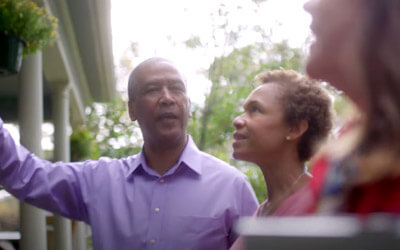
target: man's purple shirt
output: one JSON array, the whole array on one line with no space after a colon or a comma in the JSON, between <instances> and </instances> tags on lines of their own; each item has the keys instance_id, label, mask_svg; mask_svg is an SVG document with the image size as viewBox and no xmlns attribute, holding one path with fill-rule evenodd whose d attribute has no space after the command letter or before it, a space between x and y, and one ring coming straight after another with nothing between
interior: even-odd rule
<instances>
[{"instance_id":1,"label":"man's purple shirt","mask_svg":"<svg viewBox=\"0 0 400 250\"><path fill-rule=\"evenodd\" d=\"M251 216L259 206L249 182L241 172L224 162L206 153L199 151L190 137L186 146L177 164L162 176L149 168L142 152L136 155L120 159L101 158L97 161L91 160L73 163L53 163L36 157L21 146L16 145L7 131L3 127L3 122L0 118L0 183L12 194L23 201L76 220L83 220L91 226L95 250L161 249L170 250L221 250L229 248L237 236L233 230L234 223L241 216Z\"/></svg>"}]
</instances>

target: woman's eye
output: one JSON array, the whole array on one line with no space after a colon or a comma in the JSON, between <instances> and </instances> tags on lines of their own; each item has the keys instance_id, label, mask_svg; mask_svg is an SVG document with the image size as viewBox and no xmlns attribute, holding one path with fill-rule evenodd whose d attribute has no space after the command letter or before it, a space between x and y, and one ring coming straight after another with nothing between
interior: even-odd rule
<instances>
[{"instance_id":1,"label":"woman's eye","mask_svg":"<svg viewBox=\"0 0 400 250\"><path fill-rule=\"evenodd\" d=\"M250 109L251 114L252 113L261 111L260 110L257 106L252 106Z\"/></svg>"}]
</instances>

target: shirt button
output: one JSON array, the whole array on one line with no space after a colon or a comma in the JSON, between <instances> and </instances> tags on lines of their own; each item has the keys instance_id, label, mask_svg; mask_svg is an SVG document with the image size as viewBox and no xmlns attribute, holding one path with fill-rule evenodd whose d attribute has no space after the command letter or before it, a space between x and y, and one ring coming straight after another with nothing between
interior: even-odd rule
<instances>
[{"instance_id":1,"label":"shirt button","mask_svg":"<svg viewBox=\"0 0 400 250\"><path fill-rule=\"evenodd\" d=\"M155 244L155 240L153 239L152 238L149 242L151 243L149 244Z\"/></svg>"},{"instance_id":2,"label":"shirt button","mask_svg":"<svg viewBox=\"0 0 400 250\"><path fill-rule=\"evenodd\" d=\"M160 183L164 183L164 179L160 179Z\"/></svg>"},{"instance_id":3,"label":"shirt button","mask_svg":"<svg viewBox=\"0 0 400 250\"><path fill-rule=\"evenodd\" d=\"M157 214L160 210L160 208L156 208L154 209Z\"/></svg>"}]
</instances>

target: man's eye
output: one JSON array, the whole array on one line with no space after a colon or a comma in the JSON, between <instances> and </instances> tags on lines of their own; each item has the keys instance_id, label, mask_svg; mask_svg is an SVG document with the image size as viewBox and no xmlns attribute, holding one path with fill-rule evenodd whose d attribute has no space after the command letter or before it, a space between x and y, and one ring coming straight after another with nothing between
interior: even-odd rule
<instances>
[{"instance_id":1,"label":"man's eye","mask_svg":"<svg viewBox=\"0 0 400 250\"><path fill-rule=\"evenodd\" d=\"M146 93L151 93L159 91L158 90L158 88L150 88L146 90Z\"/></svg>"},{"instance_id":2,"label":"man's eye","mask_svg":"<svg viewBox=\"0 0 400 250\"><path fill-rule=\"evenodd\" d=\"M172 89L171 90L175 92L184 92L184 88L180 86L174 86L170 88Z\"/></svg>"}]
</instances>

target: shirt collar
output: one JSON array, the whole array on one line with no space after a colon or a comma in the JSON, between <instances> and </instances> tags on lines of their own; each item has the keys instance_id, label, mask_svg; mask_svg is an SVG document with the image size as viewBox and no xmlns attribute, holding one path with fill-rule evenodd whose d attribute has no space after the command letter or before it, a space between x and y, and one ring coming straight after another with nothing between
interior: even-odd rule
<instances>
[{"instance_id":1,"label":"shirt collar","mask_svg":"<svg viewBox=\"0 0 400 250\"><path fill-rule=\"evenodd\" d=\"M188 141L186 146L180 157L179 162L183 163L189 168L199 175L201 175L202 171L201 166L201 155L202 153L197 147L190 135L188 135Z\"/></svg>"},{"instance_id":2,"label":"shirt collar","mask_svg":"<svg viewBox=\"0 0 400 250\"><path fill-rule=\"evenodd\" d=\"M199 175L201 175L201 152L197 147L190 135L188 135L188 138L187 143L178 161L178 165L182 165L182 164L192 170ZM130 169L127 174L126 176L127 178L135 172L140 166L143 168L143 166L147 166L146 160L144 155L143 148L140 153L136 156L138 157L133 157L133 159L130 165Z\"/></svg>"}]
</instances>

